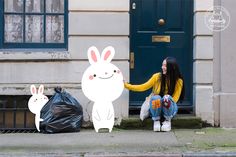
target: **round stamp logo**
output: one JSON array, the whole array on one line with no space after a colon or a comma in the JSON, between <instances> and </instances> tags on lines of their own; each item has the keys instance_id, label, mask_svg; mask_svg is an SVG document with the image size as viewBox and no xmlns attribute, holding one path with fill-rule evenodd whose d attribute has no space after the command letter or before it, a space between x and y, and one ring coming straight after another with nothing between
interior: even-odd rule
<instances>
[{"instance_id":1,"label":"round stamp logo","mask_svg":"<svg viewBox=\"0 0 236 157\"><path fill-rule=\"evenodd\" d=\"M214 6L213 9L213 11L208 11L206 14L205 12L205 16L204 20L206 25L210 30L215 31L222 31L228 27L230 22L230 15L229 13L224 7L220 6Z\"/></svg>"}]
</instances>

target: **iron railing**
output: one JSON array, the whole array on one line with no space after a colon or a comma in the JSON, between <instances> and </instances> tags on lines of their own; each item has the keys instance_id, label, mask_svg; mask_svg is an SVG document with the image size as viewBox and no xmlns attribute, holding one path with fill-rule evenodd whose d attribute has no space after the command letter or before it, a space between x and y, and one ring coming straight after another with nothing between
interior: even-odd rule
<instances>
[{"instance_id":1,"label":"iron railing","mask_svg":"<svg viewBox=\"0 0 236 157\"><path fill-rule=\"evenodd\" d=\"M30 96L25 95L15 96L10 96L0 95L0 132L4 133L15 132L35 132L36 130L34 122L34 114L31 113L28 108L28 101L30 97Z\"/></svg>"}]
</instances>

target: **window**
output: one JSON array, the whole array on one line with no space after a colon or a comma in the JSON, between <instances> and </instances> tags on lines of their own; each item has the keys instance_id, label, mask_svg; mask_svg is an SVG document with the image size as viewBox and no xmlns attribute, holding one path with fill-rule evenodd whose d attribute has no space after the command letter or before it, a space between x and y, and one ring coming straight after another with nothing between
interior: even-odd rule
<instances>
[{"instance_id":1,"label":"window","mask_svg":"<svg viewBox=\"0 0 236 157\"><path fill-rule=\"evenodd\" d=\"M67 6L68 0L1 0L0 9L0 33L1 37L0 42L0 48L67 48L67 28L68 10Z\"/></svg>"}]
</instances>

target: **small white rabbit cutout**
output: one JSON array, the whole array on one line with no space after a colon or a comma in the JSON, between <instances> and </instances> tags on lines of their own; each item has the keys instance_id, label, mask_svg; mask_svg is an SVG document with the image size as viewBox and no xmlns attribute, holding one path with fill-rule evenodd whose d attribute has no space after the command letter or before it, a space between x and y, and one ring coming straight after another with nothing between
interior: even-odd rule
<instances>
[{"instance_id":1,"label":"small white rabbit cutout","mask_svg":"<svg viewBox=\"0 0 236 157\"><path fill-rule=\"evenodd\" d=\"M94 102L92 113L92 119L94 127L96 132L98 132L100 128L108 128L111 133L114 123L114 110L112 102L118 98L121 95L124 88L123 80L123 76L119 68L112 64L111 61L115 55L115 51L113 47L109 46L104 49L100 57L99 50L93 46L88 49L87 55L88 53L88 58L91 65L87 68L83 75L82 80L82 90L85 95L89 99Z\"/></svg>"},{"instance_id":2,"label":"small white rabbit cutout","mask_svg":"<svg viewBox=\"0 0 236 157\"><path fill-rule=\"evenodd\" d=\"M40 121L42 121L44 120L40 118L40 112L43 107L48 101L48 97L43 94L44 88L43 84L42 86L41 84L39 88L37 92L37 90L35 86L36 85L31 85L30 90L32 95L29 100L28 103L28 107L31 112L35 114L35 125L38 131L40 132L40 126L39 128Z\"/></svg>"}]
</instances>

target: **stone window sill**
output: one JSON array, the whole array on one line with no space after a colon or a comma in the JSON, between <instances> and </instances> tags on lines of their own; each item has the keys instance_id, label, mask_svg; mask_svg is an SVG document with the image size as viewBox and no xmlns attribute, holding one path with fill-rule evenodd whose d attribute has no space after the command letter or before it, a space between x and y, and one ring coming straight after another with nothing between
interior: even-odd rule
<instances>
[{"instance_id":1,"label":"stone window sill","mask_svg":"<svg viewBox=\"0 0 236 157\"><path fill-rule=\"evenodd\" d=\"M70 53L65 49L13 49L15 50L9 49L0 49L0 60L70 60L71 58Z\"/></svg>"}]
</instances>

